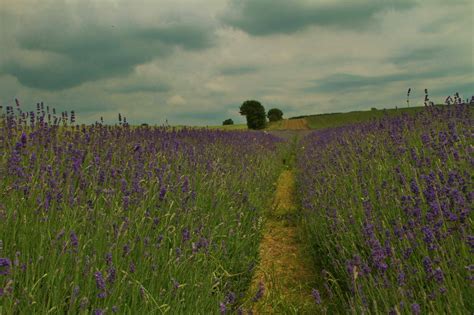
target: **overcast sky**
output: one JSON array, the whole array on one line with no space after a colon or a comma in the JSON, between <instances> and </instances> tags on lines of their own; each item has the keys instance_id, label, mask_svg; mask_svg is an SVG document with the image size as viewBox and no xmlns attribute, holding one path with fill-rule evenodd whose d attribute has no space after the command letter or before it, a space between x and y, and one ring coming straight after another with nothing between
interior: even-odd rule
<instances>
[{"instance_id":1,"label":"overcast sky","mask_svg":"<svg viewBox=\"0 0 474 315\"><path fill-rule=\"evenodd\" d=\"M413 88L412 103L423 103L423 88L428 88L433 99L441 103L447 95L459 91L465 98L474 94L473 51L473 2L457 0L290 0L194 0L106 1L0 0L0 105L12 105L15 97L26 107L41 101L60 110L76 110L80 121L88 123L103 117L109 123L115 123L118 111L133 123L162 124L167 118L170 124L214 125L229 117L240 123L245 120L238 114L238 106L247 99L258 99L267 108L280 107L286 116L405 106L406 89Z\"/></svg>"}]
</instances>

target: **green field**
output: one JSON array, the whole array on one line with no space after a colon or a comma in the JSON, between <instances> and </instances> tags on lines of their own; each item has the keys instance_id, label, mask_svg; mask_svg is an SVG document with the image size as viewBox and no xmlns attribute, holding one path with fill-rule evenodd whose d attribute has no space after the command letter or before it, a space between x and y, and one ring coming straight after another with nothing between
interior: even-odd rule
<instances>
[{"instance_id":1,"label":"green field","mask_svg":"<svg viewBox=\"0 0 474 315\"><path fill-rule=\"evenodd\" d=\"M310 128L316 130L337 127L349 124L371 121L372 120L381 118L385 116L392 116L401 115L405 113L411 114L422 111L424 107L410 107L408 108L400 108L382 109L362 111L356 111L341 113L330 113L310 115L304 115L288 118L291 120L301 118L306 119ZM233 130L247 130L246 124L237 124L233 125L224 126L220 125L212 126L207 126L208 129ZM280 130L285 129L284 126L283 121L278 121L274 122L269 122L267 125L266 130Z\"/></svg>"},{"instance_id":2,"label":"green field","mask_svg":"<svg viewBox=\"0 0 474 315\"><path fill-rule=\"evenodd\" d=\"M408 108L388 109L377 110L361 111L355 111L344 113L333 113L303 116L293 117L289 119L301 118L305 118L307 120L308 124L311 129L322 129L341 126L355 123L364 122L384 117L385 116L391 116L400 115L404 113L413 113L421 111L424 107L412 107Z\"/></svg>"}]
</instances>

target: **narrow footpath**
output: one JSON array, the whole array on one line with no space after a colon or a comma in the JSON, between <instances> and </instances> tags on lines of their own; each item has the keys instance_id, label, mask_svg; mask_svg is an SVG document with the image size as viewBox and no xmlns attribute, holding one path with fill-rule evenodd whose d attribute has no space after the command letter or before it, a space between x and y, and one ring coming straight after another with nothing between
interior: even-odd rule
<instances>
[{"instance_id":1,"label":"narrow footpath","mask_svg":"<svg viewBox=\"0 0 474 315\"><path fill-rule=\"evenodd\" d=\"M248 295L247 307L251 308L254 314L317 314L316 306L312 293L312 284L316 279L313 272L309 258L305 253L303 244L298 240L297 221L297 208L294 200L295 190L294 172L285 169L279 177L272 208L266 214L266 220L263 237L259 248L260 261L255 273Z\"/></svg>"}]
</instances>

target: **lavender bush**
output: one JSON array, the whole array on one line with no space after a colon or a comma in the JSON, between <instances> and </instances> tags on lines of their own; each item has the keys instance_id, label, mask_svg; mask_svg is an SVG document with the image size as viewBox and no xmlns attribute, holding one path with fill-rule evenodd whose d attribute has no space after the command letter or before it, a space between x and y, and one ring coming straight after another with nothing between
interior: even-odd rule
<instances>
[{"instance_id":1,"label":"lavender bush","mask_svg":"<svg viewBox=\"0 0 474 315\"><path fill-rule=\"evenodd\" d=\"M321 269L324 282L320 284L322 307L331 313L379 313L402 314L408 313L465 314L474 312L474 266L473 262L474 238L472 211L474 194L472 181L474 164L473 115L471 105L456 103L448 106L428 106L420 113L312 133L304 139L302 153L298 160L298 190L303 211L302 234L310 245L315 264Z\"/></svg>"},{"instance_id":2,"label":"lavender bush","mask_svg":"<svg viewBox=\"0 0 474 315\"><path fill-rule=\"evenodd\" d=\"M88 126L75 124L75 113L59 114L39 103L36 112L23 112L18 104L0 113L0 313L59 314L84 312L97 314L126 313L144 314L157 313L218 313L222 306L232 309L250 281L257 256L260 237L261 212L271 198L274 182L281 164L275 162L279 152L278 139L263 133L211 131L203 129L173 129L161 127L131 127L122 116L115 127L98 123Z\"/></svg>"}]
</instances>

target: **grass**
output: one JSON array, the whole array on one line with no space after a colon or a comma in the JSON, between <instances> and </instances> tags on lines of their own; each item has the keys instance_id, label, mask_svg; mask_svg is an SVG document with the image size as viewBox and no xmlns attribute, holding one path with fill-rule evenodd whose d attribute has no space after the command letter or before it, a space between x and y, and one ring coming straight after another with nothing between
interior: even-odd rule
<instances>
[{"instance_id":1,"label":"grass","mask_svg":"<svg viewBox=\"0 0 474 315\"><path fill-rule=\"evenodd\" d=\"M210 129L214 130L216 129L219 130L248 130L247 125L245 124L235 124L231 125L209 126L204 127Z\"/></svg>"},{"instance_id":2,"label":"grass","mask_svg":"<svg viewBox=\"0 0 474 315\"><path fill-rule=\"evenodd\" d=\"M337 127L357 123L365 122L376 119L382 118L386 116L394 116L401 115L404 113L412 114L423 110L423 107L412 107L408 108L388 109L382 110L356 111L345 113L335 113L312 115L296 117L294 118L305 118L310 128L316 130Z\"/></svg>"},{"instance_id":3,"label":"grass","mask_svg":"<svg viewBox=\"0 0 474 315\"><path fill-rule=\"evenodd\" d=\"M282 130L283 125L283 121L281 119L280 121L270 122L268 122L267 127L264 129L269 130Z\"/></svg>"},{"instance_id":4,"label":"grass","mask_svg":"<svg viewBox=\"0 0 474 315\"><path fill-rule=\"evenodd\" d=\"M293 172L285 169L279 177L273 203L272 210L267 212L265 225L259 251L259 264L256 269L244 307L252 309L255 314L314 314L318 308L312 296L312 285L316 281L309 256L305 255L304 246L299 239L295 218L298 214L294 198L294 181ZM257 299L258 292L263 288L263 295Z\"/></svg>"}]
</instances>

